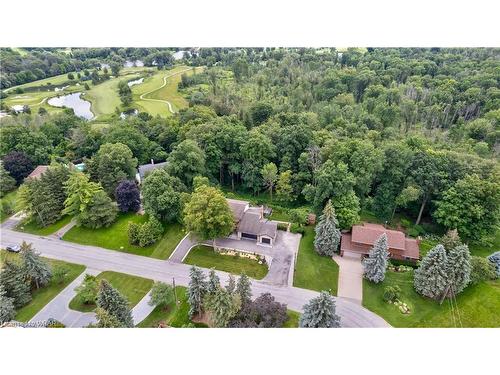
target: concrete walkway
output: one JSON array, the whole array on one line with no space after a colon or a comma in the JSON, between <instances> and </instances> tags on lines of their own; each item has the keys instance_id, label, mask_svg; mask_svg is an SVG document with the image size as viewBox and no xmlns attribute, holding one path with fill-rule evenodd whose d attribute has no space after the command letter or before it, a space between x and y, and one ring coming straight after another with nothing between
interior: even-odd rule
<instances>
[{"instance_id":1,"label":"concrete walkway","mask_svg":"<svg viewBox=\"0 0 500 375\"><path fill-rule=\"evenodd\" d=\"M149 305L150 297L150 292L148 292L139 302L132 310L132 315L134 323L134 325L136 325L143 321L146 317L150 315L150 313L154 310L155 306L153 306Z\"/></svg>"},{"instance_id":2,"label":"concrete walkway","mask_svg":"<svg viewBox=\"0 0 500 375\"><path fill-rule=\"evenodd\" d=\"M61 238L70 230L76 225L76 221L73 219L66 225L60 229L55 233L51 236L53 236L57 238Z\"/></svg>"},{"instance_id":3,"label":"concrete walkway","mask_svg":"<svg viewBox=\"0 0 500 375\"><path fill-rule=\"evenodd\" d=\"M338 293L337 293L339 297L347 298L358 304L362 304L363 291L362 287L363 273L363 267L360 258L347 256L341 257L338 255L334 255L333 259L339 266Z\"/></svg>"},{"instance_id":4,"label":"concrete walkway","mask_svg":"<svg viewBox=\"0 0 500 375\"><path fill-rule=\"evenodd\" d=\"M84 265L92 269L114 271L170 283L174 277L177 285L188 286L190 266L183 264L105 249L93 246L82 245L54 239L50 237L38 236L2 228L0 239L0 244L4 246L10 243L21 243L23 240L32 243L34 248L45 257ZM257 297L263 293L269 292L275 297L276 301L287 304L289 309L299 312L303 312L303 306L311 299L320 295L316 291L293 287L288 285L282 286L271 285L262 281L252 280L252 296ZM341 316L341 327L391 327L388 323L379 316L347 298L335 297L337 305L337 313ZM229 276L227 272L216 272L223 284L227 284Z\"/></svg>"}]
</instances>

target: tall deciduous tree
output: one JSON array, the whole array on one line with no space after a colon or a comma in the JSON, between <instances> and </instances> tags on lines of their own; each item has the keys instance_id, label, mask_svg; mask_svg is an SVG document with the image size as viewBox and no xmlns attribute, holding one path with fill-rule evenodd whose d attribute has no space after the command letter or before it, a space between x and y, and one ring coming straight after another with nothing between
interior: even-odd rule
<instances>
[{"instance_id":1,"label":"tall deciduous tree","mask_svg":"<svg viewBox=\"0 0 500 375\"><path fill-rule=\"evenodd\" d=\"M275 184L278 177L278 173L276 165L273 163L268 163L263 166L261 172L263 181L265 186L268 190L270 194L271 202L272 200L272 195Z\"/></svg>"},{"instance_id":2,"label":"tall deciduous tree","mask_svg":"<svg viewBox=\"0 0 500 375\"><path fill-rule=\"evenodd\" d=\"M103 190L99 183L89 182L89 176L81 172L73 171L68 179L64 184L67 196L65 203L65 208L62 213L78 217L82 212L86 211L93 197L97 192Z\"/></svg>"},{"instance_id":3,"label":"tall deciduous tree","mask_svg":"<svg viewBox=\"0 0 500 375\"><path fill-rule=\"evenodd\" d=\"M24 179L32 172L35 166L31 159L27 155L22 152L16 151L12 151L3 157L3 165L5 169L16 182L18 185L22 183Z\"/></svg>"},{"instance_id":4,"label":"tall deciduous tree","mask_svg":"<svg viewBox=\"0 0 500 375\"><path fill-rule=\"evenodd\" d=\"M119 183L115 191L115 195L119 210L122 212L137 212L140 207L140 194L139 190L135 181L129 180L124 180Z\"/></svg>"},{"instance_id":5,"label":"tall deciduous tree","mask_svg":"<svg viewBox=\"0 0 500 375\"><path fill-rule=\"evenodd\" d=\"M282 202L286 203L290 202L294 200L293 195L293 188L291 183L292 179L292 174L291 170L287 170L281 173L280 172L276 185L276 191L277 199Z\"/></svg>"},{"instance_id":6,"label":"tall deciduous tree","mask_svg":"<svg viewBox=\"0 0 500 375\"><path fill-rule=\"evenodd\" d=\"M86 227L95 229L98 228L110 226L116 219L118 210L116 205L103 190L96 192L90 201L85 211L81 212L77 219L78 223Z\"/></svg>"},{"instance_id":7,"label":"tall deciduous tree","mask_svg":"<svg viewBox=\"0 0 500 375\"><path fill-rule=\"evenodd\" d=\"M299 327L304 328L335 328L340 327L340 318L336 313L336 305L332 296L327 291L322 291L319 296L312 299L303 307L304 311L299 322Z\"/></svg>"},{"instance_id":8,"label":"tall deciduous tree","mask_svg":"<svg viewBox=\"0 0 500 375\"><path fill-rule=\"evenodd\" d=\"M213 187L201 186L195 190L185 207L184 212L184 222L188 230L191 231L202 240L213 239L214 249L216 246L215 239L228 236L232 231L234 226L233 217L229 206L221 191Z\"/></svg>"},{"instance_id":9,"label":"tall deciduous tree","mask_svg":"<svg viewBox=\"0 0 500 375\"><path fill-rule=\"evenodd\" d=\"M203 304L204 298L207 293L208 286L206 281L205 276L202 270L194 266L192 266L190 270L190 280L188 288L188 301L190 305L189 316L191 319L196 315L200 315L203 311Z\"/></svg>"},{"instance_id":10,"label":"tall deciduous tree","mask_svg":"<svg viewBox=\"0 0 500 375\"><path fill-rule=\"evenodd\" d=\"M173 149L168 158L168 162L167 171L173 176L178 178L187 186L192 186L193 178L198 175L203 175L205 171L205 154L195 141L188 139L180 143Z\"/></svg>"},{"instance_id":11,"label":"tall deciduous tree","mask_svg":"<svg viewBox=\"0 0 500 375\"><path fill-rule=\"evenodd\" d=\"M262 185L261 168L275 156L275 148L270 139L264 135L256 131L251 131L241 147L241 154L243 158L242 171L242 177L244 184L254 192L254 194L258 192Z\"/></svg>"},{"instance_id":12,"label":"tall deciduous tree","mask_svg":"<svg viewBox=\"0 0 500 375\"><path fill-rule=\"evenodd\" d=\"M414 286L416 291L420 294L435 299L442 297L448 286L449 282L447 271L447 258L445 249L442 245L438 245L431 249L423 259L419 268L415 271L414 278Z\"/></svg>"},{"instance_id":13,"label":"tall deciduous tree","mask_svg":"<svg viewBox=\"0 0 500 375\"><path fill-rule=\"evenodd\" d=\"M329 256L331 257L337 251L340 241L340 230L337 229L338 222L335 215L335 210L330 199L327 203L326 204L318 224L315 228L316 235L314 241L314 248L320 255Z\"/></svg>"},{"instance_id":14,"label":"tall deciduous tree","mask_svg":"<svg viewBox=\"0 0 500 375\"><path fill-rule=\"evenodd\" d=\"M150 294L150 298L149 305L154 306L158 306L164 309L168 307L168 305L174 301L174 291L172 286L168 284L161 282L155 282L151 290Z\"/></svg>"},{"instance_id":15,"label":"tall deciduous tree","mask_svg":"<svg viewBox=\"0 0 500 375\"><path fill-rule=\"evenodd\" d=\"M387 240L387 236L384 232L376 241L372 249L370 250L369 257L364 259L363 263L364 271L364 276L369 280L373 282L378 283L383 281L385 277L385 273L387 268L389 256Z\"/></svg>"},{"instance_id":16,"label":"tall deciduous tree","mask_svg":"<svg viewBox=\"0 0 500 375\"><path fill-rule=\"evenodd\" d=\"M10 175L6 170L4 167L2 162L0 160L0 197L2 197L7 193L11 191L15 188L16 184L16 180L10 176Z\"/></svg>"},{"instance_id":17,"label":"tall deciduous tree","mask_svg":"<svg viewBox=\"0 0 500 375\"><path fill-rule=\"evenodd\" d=\"M20 252L23 263L22 264L23 271L26 278L30 283L35 285L36 289L44 286L48 284L52 276L52 273L49 265L40 257L39 253L35 252L31 244L29 244L23 241Z\"/></svg>"},{"instance_id":18,"label":"tall deciduous tree","mask_svg":"<svg viewBox=\"0 0 500 375\"><path fill-rule=\"evenodd\" d=\"M137 159L133 157L132 151L125 145L121 143L107 143L102 145L97 153L89 162L87 166L92 177L101 183L102 186L108 195L113 195L117 186L121 181L134 178L137 165Z\"/></svg>"},{"instance_id":19,"label":"tall deciduous tree","mask_svg":"<svg viewBox=\"0 0 500 375\"><path fill-rule=\"evenodd\" d=\"M119 321L124 327L133 327L134 323L127 299L106 280L101 280L97 300L97 305Z\"/></svg>"}]
</instances>

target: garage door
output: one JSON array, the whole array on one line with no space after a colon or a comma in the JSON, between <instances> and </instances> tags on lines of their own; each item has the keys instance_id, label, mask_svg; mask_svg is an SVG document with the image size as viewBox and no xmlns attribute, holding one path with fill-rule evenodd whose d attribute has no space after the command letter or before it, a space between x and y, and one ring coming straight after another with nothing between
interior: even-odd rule
<instances>
[{"instance_id":1,"label":"garage door","mask_svg":"<svg viewBox=\"0 0 500 375\"><path fill-rule=\"evenodd\" d=\"M255 235L247 233L243 233L241 234L242 238L243 238L255 240L257 240L257 235Z\"/></svg>"},{"instance_id":2,"label":"garage door","mask_svg":"<svg viewBox=\"0 0 500 375\"><path fill-rule=\"evenodd\" d=\"M271 239L267 238L262 238L262 243L266 244L270 244L271 243Z\"/></svg>"}]
</instances>

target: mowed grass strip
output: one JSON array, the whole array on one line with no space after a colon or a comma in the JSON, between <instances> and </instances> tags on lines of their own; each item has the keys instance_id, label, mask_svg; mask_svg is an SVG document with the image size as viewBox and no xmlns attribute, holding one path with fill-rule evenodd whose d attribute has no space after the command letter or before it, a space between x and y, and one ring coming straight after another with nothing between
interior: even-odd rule
<instances>
[{"instance_id":1,"label":"mowed grass strip","mask_svg":"<svg viewBox=\"0 0 500 375\"><path fill-rule=\"evenodd\" d=\"M5 220L16 212L15 205L16 207L16 201L17 197L18 189L14 189L16 190L11 191L1 198L0 199L0 223L4 222ZM9 206L12 210L14 213L11 214L7 212L4 212L3 207L4 204Z\"/></svg>"},{"instance_id":2,"label":"mowed grass strip","mask_svg":"<svg viewBox=\"0 0 500 375\"><path fill-rule=\"evenodd\" d=\"M476 328L500 327L500 280L490 281L467 287L456 299L457 306L453 310L456 314L452 314L451 302L446 299L441 306L438 302L421 296L413 288L413 271L402 273L388 271L384 281L378 285L365 280L363 282L363 306L383 317L388 323L395 327L467 327ZM385 302L383 299L384 287L398 285L402 290L400 300L408 304L411 314L402 314L396 306Z\"/></svg>"},{"instance_id":3,"label":"mowed grass strip","mask_svg":"<svg viewBox=\"0 0 500 375\"><path fill-rule=\"evenodd\" d=\"M96 276L98 280L106 279L111 285L122 293L128 299L130 308L133 308L151 289L153 284L153 280L126 274L110 271L105 271ZM69 307L74 310L84 312L92 311L96 308L96 304L82 304L76 295L70 302Z\"/></svg>"},{"instance_id":4,"label":"mowed grass strip","mask_svg":"<svg viewBox=\"0 0 500 375\"><path fill-rule=\"evenodd\" d=\"M337 295L339 268L337 264L332 258L318 255L314 249L314 235L315 237L314 227L306 225L304 234L301 239L297 259L294 275L294 281L293 285L297 287L319 291L329 291L333 295Z\"/></svg>"},{"instance_id":5,"label":"mowed grass strip","mask_svg":"<svg viewBox=\"0 0 500 375\"><path fill-rule=\"evenodd\" d=\"M184 263L206 268L214 268L220 271L224 271L232 274L239 275L243 273L252 278L258 280L264 278L268 272L267 266L263 264L259 264L258 261L246 258L236 256L222 255L214 251L212 247L202 245L192 248L184 262Z\"/></svg>"},{"instance_id":6,"label":"mowed grass strip","mask_svg":"<svg viewBox=\"0 0 500 375\"><path fill-rule=\"evenodd\" d=\"M167 259L185 234L182 228L179 224L167 224L164 235L159 241L152 245L145 247L141 247L129 244L128 233L128 224L131 222L142 224L147 221L147 216L133 213L128 213L124 214L119 214L117 220L110 226L106 228L92 229L81 227L74 227L63 236L63 240L77 243L85 245L91 245L138 255L149 256L159 259Z\"/></svg>"},{"instance_id":7,"label":"mowed grass strip","mask_svg":"<svg viewBox=\"0 0 500 375\"><path fill-rule=\"evenodd\" d=\"M85 266L52 259L42 258L49 263L52 269L57 266L64 267L67 271L66 277L62 283L55 283L54 281L50 281L48 285L32 292L32 301L18 310L15 317L15 320L25 322L29 321L34 316L48 303L54 298L75 279L85 270ZM19 262L21 257L17 254L9 253L5 251L0 251L1 257L0 265L6 260Z\"/></svg>"},{"instance_id":8,"label":"mowed grass strip","mask_svg":"<svg viewBox=\"0 0 500 375\"><path fill-rule=\"evenodd\" d=\"M45 227L39 227L35 221L27 222L23 222L17 225L16 230L27 233L44 236L50 235L56 232L71 222L72 216L65 216L61 218L61 219L54 223Z\"/></svg>"}]
</instances>

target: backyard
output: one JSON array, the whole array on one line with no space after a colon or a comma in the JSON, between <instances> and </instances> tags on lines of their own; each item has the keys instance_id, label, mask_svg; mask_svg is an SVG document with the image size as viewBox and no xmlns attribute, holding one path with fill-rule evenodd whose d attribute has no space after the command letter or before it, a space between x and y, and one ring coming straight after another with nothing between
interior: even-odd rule
<instances>
[{"instance_id":1,"label":"backyard","mask_svg":"<svg viewBox=\"0 0 500 375\"><path fill-rule=\"evenodd\" d=\"M14 320L25 322L29 321L37 313L49 302L63 290L68 285L83 272L85 268L84 266L66 262L44 258L52 267L59 266L64 267L67 271L66 277L64 279L60 284L52 280L46 287L32 291L32 301L18 310ZM6 260L19 261L19 255L4 251L0 251L0 264Z\"/></svg>"},{"instance_id":2,"label":"backyard","mask_svg":"<svg viewBox=\"0 0 500 375\"><path fill-rule=\"evenodd\" d=\"M153 281L148 279L121 273L109 271L105 271L96 276L98 280L105 279L115 288L121 292L127 299L131 308L132 308L149 292L153 285ZM88 312L95 309L95 304L84 304L79 301L78 297L74 297L70 302L69 307L74 310L84 312Z\"/></svg>"},{"instance_id":3,"label":"backyard","mask_svg":"<svg viewBox=\"0 0 500 375\"><path fill-rule=\"evenodd\" d=\"M314 227L310 226L306 226L305 231L301 239L295 269L293 285L297 287L319 291L327 290L333 295L337 295L339 266L332 258L318 255L314 249L314 235L315 237Z\"/></svg>"},{"instance_id":4,"label":"backyard","mask_svg":"<svg viewBox=\"0 0 500 375\"><path fill-rule=\"evenodd\" d=\"M159 241L152 245L144 247L141 247L129 244L128 233L128 223L132 222L141 224L147 221L147 216L133 213L120 214L115 222L107 228L91 229L83 227L74 227L63 236L63 240L88 245L96 246L119 251L161 259L167 259L180 241L186 235L180 224L175 223L167 225L163 236Z\"/></svg>"},{"instance_id":5,"label":"backyard","mask_svg":"<svg viewBox=\"0 0 500 375\"><path fill-rule=\"evenodd\" d=\"M500 327L500 280L490 281L467 287L456 299L456 305L453 310L457 313L452 314L451 304L450 300L445 300L442 305L435 301L421 296L413 288L413 271L407 272L399 272L387 271L385 279L381 284L375 284L363 279L363 306L383 317L388 323L395 327ZM401 301L407 303L410 309L410 314L402 314L397 307L384 301L383 297L384 287L398 285L401 289Z\"/></svg>"},{"instance_id":6,"label":"backyard","mask_svg":"<svg viewBox=\"0 0 500 375\"><path fill-rule=\"evenodd\" d=\"M214 251L212 247L200 245L192 249L184 261L184 263L194 265L205 268L214 268L220 271L224 271L232 274L239 275L243 273L252 278L258 280L264 278L268 272L268 268L265 264L261 264L257 261L239 256L222 255Z\"/></svg>"}]
</instances>

